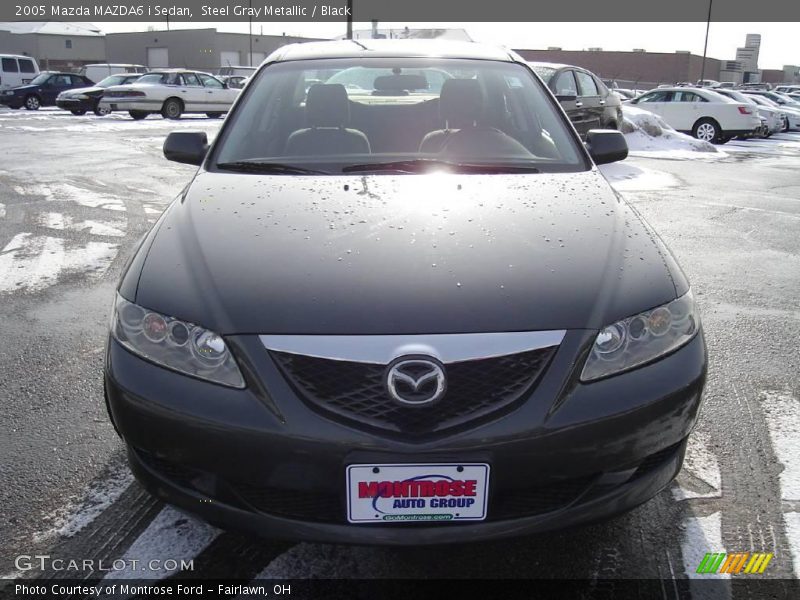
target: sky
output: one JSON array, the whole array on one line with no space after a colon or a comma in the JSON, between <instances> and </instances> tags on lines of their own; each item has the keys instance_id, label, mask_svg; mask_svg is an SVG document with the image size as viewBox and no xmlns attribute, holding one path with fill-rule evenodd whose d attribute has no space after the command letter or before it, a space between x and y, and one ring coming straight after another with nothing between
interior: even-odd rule
<instances>
[{"instance_id":1,"label":"sky","mask_svg":"<svg viewBox=\"0 0 800 600\"><path fill-rule=\"evenodd\" d=\"M677 50L687 50L702 56L706 26L706 22L688 23L473 23L387 23L379 23L380 28L425 27L464 28L475 41L503 45L519 49L539 49L555 46L568 50L580 50L599 46L605 50L630 50L640 47L651 52L673 52ZM780 69L784 64L800 65L800 47L797 23L711 23L707 56L728 61L735 58L736 48L744 45L746 33L759 33L763 36L758 66L763 69ZM253 22L253 33L299 35L313 37L336 37L345 34L345 23L297 23ZM218 31L248 32L248 22L171 23L170 28L192 28L215 27ZM96 23L98 27L107 32L146 30L149 25L162 30L165 26L164 21L155 23ZM371 23L355 23L355 29L370 29Z\"/></svg>"}]
</instances>

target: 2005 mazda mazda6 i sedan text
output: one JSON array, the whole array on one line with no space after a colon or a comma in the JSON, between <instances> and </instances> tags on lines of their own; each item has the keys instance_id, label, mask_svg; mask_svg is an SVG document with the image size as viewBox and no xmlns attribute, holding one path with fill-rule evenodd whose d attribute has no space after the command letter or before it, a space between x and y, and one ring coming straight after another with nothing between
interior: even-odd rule
<instances>
[{"instance_id":1,"label":"2005 mazda mazda6 i sedan text","mask_svg":"<svg viewBox=\"0 0 800 600\"><path fill-rule=\"evenodd\" d=\"M681 467L688 437L697 419L706 373L706 348L690 285L668 250L639 214L610 187L595 165L625 158L628 148L618 131L590 131L584 146L543 82L512 52L475 45L386 41L312 43L284 47L268 58L243 92L210 149L203 133L175 132L163 144L167 158L200 166L195 176L144 238L119 283L106 359L104 386L112 420L126 443L133 472L152 493L217 525L272 537L350 543L405 544L450 543L517 535L606 518L642 504L670 483Z\"/></svg>"}]
</instances>

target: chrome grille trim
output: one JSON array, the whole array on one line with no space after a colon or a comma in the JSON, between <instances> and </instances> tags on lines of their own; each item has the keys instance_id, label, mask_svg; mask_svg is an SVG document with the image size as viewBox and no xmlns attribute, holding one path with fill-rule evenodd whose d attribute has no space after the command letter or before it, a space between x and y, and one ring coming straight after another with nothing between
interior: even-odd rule
<instances>
[{"instance_id":1,"label":"chrome grille trim","mask_svg":"<svg viewBox=\"0 0 800 600\"><path fill-rule=\"evenodd\" d=\"M489 333L402 335L264 335L258 336L267 350L333 360L385 365L402 356L411 355L425 355L434 357L444 364L505 356L548 347L560 345L567 330L550 330L548 331Z\"/></svg>"}]
</instances>

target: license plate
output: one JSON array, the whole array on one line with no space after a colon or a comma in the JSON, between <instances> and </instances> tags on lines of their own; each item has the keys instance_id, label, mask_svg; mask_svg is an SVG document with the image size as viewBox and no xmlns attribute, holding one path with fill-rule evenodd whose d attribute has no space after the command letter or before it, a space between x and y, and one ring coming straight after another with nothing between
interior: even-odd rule
<instances>
[{"instance_id":1,"label":"license plate","mask_svg":"<svg viewBox=\"0 0 800 600\"><path fill-rule=\"evenodd\" d=\"M408 522L477 521L486 519L486 510L490 469L488 464L361 464L348 466L346 471L347 499L347 518L350 523L378 522L383 523Z\"/></svg>"}]
</instances>

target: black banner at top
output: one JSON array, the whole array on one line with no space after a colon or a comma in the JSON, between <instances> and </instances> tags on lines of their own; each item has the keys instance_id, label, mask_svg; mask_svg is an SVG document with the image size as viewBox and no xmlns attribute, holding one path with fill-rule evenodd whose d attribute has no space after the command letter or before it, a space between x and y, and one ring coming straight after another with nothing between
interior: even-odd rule
<instances>
[{"instance_id":1,"label":"black banner at top","mask_svg":"<svg viewBox=\"0 0 800 600\"><path fill-rule=\"evenodd\" d=\"M256 22L347 21L349 16L355 22L368 22L375 20L386 22L589 22L699 22L707 20L711 0L431 0L186 0L130 0L126 2L105 2L98 0L3 0L0 4L0 21L49 21L136 22L164 20L190 22ZM711 7L711 20L715 22L783 22L800 21L800 2L781 0L718 0Z\"/></svg>"}]
</instances>

